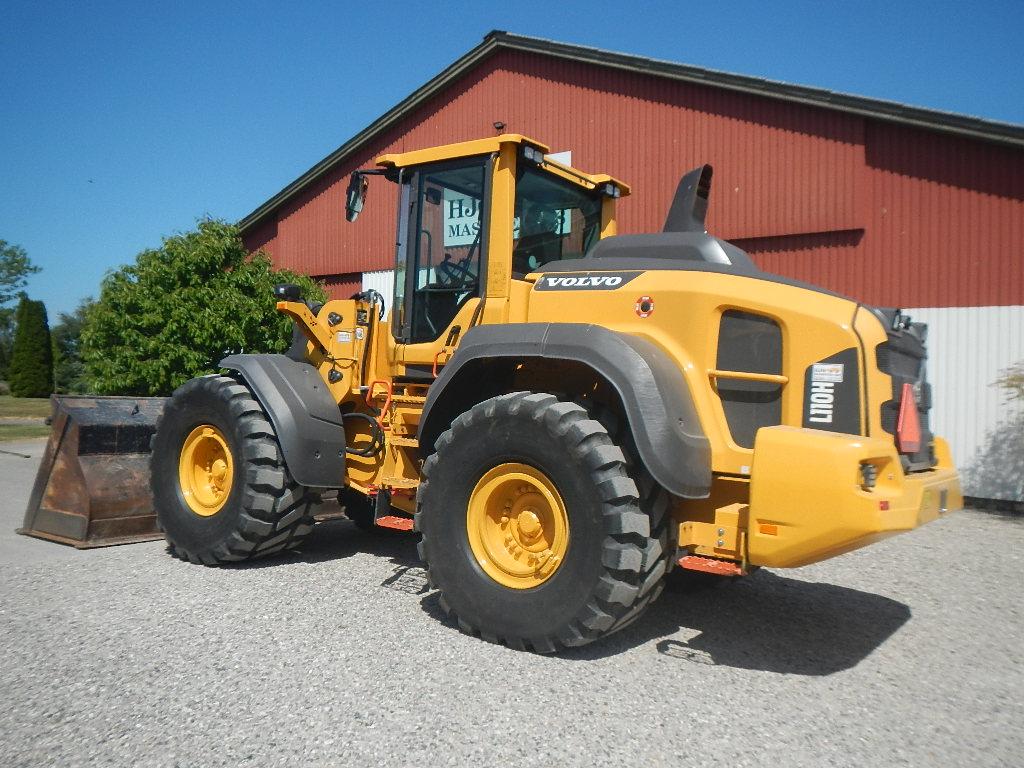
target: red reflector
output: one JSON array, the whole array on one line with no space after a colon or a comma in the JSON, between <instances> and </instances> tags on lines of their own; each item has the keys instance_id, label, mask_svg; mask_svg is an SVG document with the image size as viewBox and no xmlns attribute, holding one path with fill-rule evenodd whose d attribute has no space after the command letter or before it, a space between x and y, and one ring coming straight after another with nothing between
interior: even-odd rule
<instances>
[{"instance_id":1,"label":"red reflector","mask_svg":"<svg viewBox=\"0 0 1024 768\"><path fill-rule=\"evenodd\" d=\"M917 453L921 447L921 430L918 410L913 392L913 386L909 383L904 383L902 390L897 425L896 435L898 448L901 453Z\"/></svg>"},{"instance_id":2,"label":"red reflector","mask_svg":"<svg viewBox=\"0 0 1024 768\"><path fill-rule=\"evenodd\" d=\"M746 575L741 566L736 563L692 555L688 555L679 559L678 563L682 568L709 573L722 576L741 576Z\"/></svg>"},{"instance_id":3,"label":"red reflector","mask_svg":"<svg viewBox=\"0 0 1024 768\"><path fill-rule=\"evenodd\" d=\"M383 516L375 520L375 525L386 528L403 531L412 531L414 523L412 518L393 516Z\"/></svg>"},{"instance_id":4,"label":"red reflector","mask_svg":"<svg viewBox=\"0 0 1024 768\"><path fill-rule=\"evenodd\" d=\"M890 504L888 500L879 500L879 507L880 511L888 511L890 508Z\"/></svg>"}]
</instances>

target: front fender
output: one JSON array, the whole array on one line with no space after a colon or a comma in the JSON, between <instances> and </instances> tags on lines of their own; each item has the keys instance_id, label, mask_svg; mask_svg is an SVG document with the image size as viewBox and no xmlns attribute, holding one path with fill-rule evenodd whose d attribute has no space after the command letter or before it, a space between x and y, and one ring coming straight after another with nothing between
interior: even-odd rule
<instances>
[{"instance_id":1,"label":"front fender","mask_svg":"<svg viewBox=\"0 0 1024 768\"><path fill-rule=\"evenodd\" d=\"M318 488L339 488L344 485L346 437L339 408L316 369L307 363L299 362L279 354L241 354L228 356L219 362L220 367L236 371L247 383L272 422L288 469L295 481L304 486Z\"/></svg>"},{"instance_id":2,"label":"front fender","mask_svg":"<svg viewBox=\"0 0 1024 768\"><path fill-rule=\"evenodd\" d=\"M432 452L434 443L455 417L476 402L459 402L474 383L460 380L460 376L468 376L467 365L481 359L527 360L533 358L576 361L587 366L611 385L622 401L629 426L641 460L657 482L669 492L682 498L704 498L709 495L711 482L711 446L702 429L689 389L677 365L659 348L644 339L617 333L597 325L566 323L525 323L476 327L466 334L458 349L429 390L420 423L419 443L425 453Z\"/></svg>"}]
</instances>

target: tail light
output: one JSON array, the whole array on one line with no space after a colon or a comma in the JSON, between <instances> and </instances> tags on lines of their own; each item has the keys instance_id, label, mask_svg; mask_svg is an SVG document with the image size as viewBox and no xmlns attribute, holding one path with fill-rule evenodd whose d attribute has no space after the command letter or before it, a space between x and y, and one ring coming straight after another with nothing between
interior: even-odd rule
<instances>
[{"instance_id":1,"label":"tail light","mask_svg":"<svg viewBox=\"0 0 1024 768\"><path fill-rule=\"evenodd\" d=\"M914 395L913 386L909 383L903 383L897 423L896 437L898 449L902 453L910 454L917 453L921 447L921 429L918 409Z\"/></svg>"}]
</instances>

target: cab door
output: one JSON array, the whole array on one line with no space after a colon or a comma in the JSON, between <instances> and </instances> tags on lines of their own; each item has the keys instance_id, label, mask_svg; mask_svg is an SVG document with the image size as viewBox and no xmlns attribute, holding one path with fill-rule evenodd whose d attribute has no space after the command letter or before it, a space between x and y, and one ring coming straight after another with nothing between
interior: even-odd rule
<instances>
[{"instance_id":1,"label":"cab door","mask_svg":"<svg viewBox=\"0 0 1024 768\"><path fill-rule=\"evenodd\" d=\"M428 380L432 378L436 363L444 363L443 351L451 349L474 322L481 298L482 276L485 272L488 170L487 157L475 157L416 168L403 186L392 322L392 331L397 346L398 360L405 364L406 377Z\"/></svg>"}]
</instances>

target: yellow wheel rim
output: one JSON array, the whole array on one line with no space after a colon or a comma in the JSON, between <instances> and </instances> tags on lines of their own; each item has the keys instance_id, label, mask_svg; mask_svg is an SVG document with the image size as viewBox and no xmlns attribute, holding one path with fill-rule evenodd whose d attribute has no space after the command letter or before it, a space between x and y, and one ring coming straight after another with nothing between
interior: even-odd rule
<instances>
[{"instance_id":1,"label":"yellow wheel rim","mask_svg":"<svg viewBox=\"0 0 1024 768\"><path fill-rule=\"evenodd\" d=\"M552 577L564 559L569 544L568 517L561 497L551 480L539 470L521 463L506 463L489 470L477 483L470 496L467 513L467 529L470 546L478 564L487 575L501 585L515 589L527 589L540 585Z\"/></svg>"},{"instance_id":2,"label":"yellow wheel rim","mask_svg":"<svg viewBox=\"0 0 1024 768\"><path fill-rule=\"evenodd\" d=\"M204 424L193 429L184 442L179 459L179 481L182 495L191 510L198 515L207 517L217 514L223 507L230 493L233 479L233 459L225 437L219 429L209 424Z\"/></svg>"}]
</instances>

